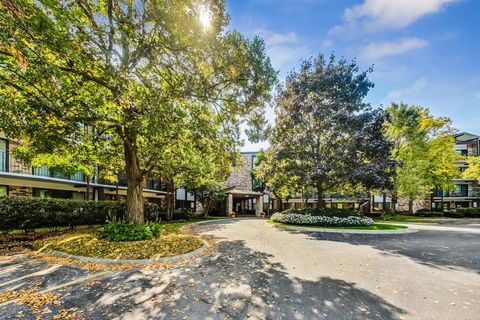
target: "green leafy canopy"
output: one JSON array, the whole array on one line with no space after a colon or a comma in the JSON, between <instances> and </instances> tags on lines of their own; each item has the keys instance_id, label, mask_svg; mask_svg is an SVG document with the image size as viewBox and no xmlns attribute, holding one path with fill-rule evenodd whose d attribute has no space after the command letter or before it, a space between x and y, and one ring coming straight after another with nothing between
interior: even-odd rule
<instances>
[{"instance_id":1,"label":"green leafy canopy","mask_svg":"<svg viewBox=\"0 0 480 320\"><path fill-rule=\"evenodd\" d=\"M243 121L251 125L249 133L255 138L261 136L263 108L270 98L270 89L276 78L262 40L256 36L251 41L235 31L224 31L228 21L224 1L162 0L147 1L109 0L11 0L0 3L0 127L7 136L24 139L26 157L40 156L39 162L48 162L46 154L65 155L67 159L89 174L100 164L114 175L115 167L124 167L128 181L128 209L131 222L142 222L141 193L137 192L147 175L171 176L179 183L201 183L203 178L213 179L218 166L229 166L239 140L239 128ZM199 17L203 10L209 10L210 24L205 26Z\"/></svg>"}]
</instances>

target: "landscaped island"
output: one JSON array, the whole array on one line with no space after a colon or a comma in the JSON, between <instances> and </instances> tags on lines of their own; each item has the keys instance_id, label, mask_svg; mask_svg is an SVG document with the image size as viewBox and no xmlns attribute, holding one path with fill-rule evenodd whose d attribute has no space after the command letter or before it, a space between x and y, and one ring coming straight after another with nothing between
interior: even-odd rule
<instances>
[{"instance_id":1,"label":"landscaped island","mask_svg":"<svg viewBox=\"0 0 480 320\"><path fill-rule=\"evenodd\" d=\"M185 222L174 223L158 224L160 230L158 235L144 240L128 241L115 241L101 236L101 230L91 229L81 230L47 238L36 242L36 249L50 249L77 256L112 259L153 259L179 255L193 251L203 246L203 241L196 237L182 233L180 228L188 223Z\"/></svg>"},{"instance_id":2,"label":"landscaped island","mask_svg":"<svg viewBox=\"0 0 480 320\"><path fill-rule=\"evenodd\" d=\"M273 221L288 224L305 225L324 226L326 227L331 226L337 227L356 226L370 226L374 225L374 220L368 217L361 216L352 211L346 210L337 210L321 209L308 208L304 209L291 209L278 213L273 214L270 219Z\"/></svg>"},{"instance_id":3,"label":"landscaped island","mask_svg":"<svg viewBox=\"0 0 480 320\"><path fill-rule=\"evenodd\" d=\"M373 219L365 216L361 216L357 213L349 210L327 209L320 210L322 209L306 208L308 209L291 209L278 213L273 214L270 219L272 223L279 225L297 225L313 227L330 228L360 229L369 230L394 230L407 229L403 226L384 224L375 224Z\"/></svg>"},{"instance_id":4,"label":"landscaped island","mask_svg":"<svg viewBox=\"0 0 480 320\"><path fill-rule=\"evenodd\" d=\"M199 238L181 232L181 228L189 222L177 222L175 223L160 223L155 225L158 230L153 236L143 236L144 231L140 230L135 231L138 240L134 240L130 231L121 230L116 232L126 234L126 240L114 240L110 237L105 237L104 233L106 229L111 223L101 228L80 228L79 230L47 238L36 242L35 247L40 250L49 249L77 256L110 259L154 259L179 255L193 251L203 246L204 242ZM129 224L121 224L122 228ZM114 233L109 230L110 234Z\"/></svg>"}]
</instances>

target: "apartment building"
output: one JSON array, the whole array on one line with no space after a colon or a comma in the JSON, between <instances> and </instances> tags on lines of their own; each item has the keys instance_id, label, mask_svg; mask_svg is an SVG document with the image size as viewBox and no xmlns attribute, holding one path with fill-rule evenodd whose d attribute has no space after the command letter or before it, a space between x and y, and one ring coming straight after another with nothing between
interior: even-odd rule
<instances>
[{"instance_id":1,"label":"apartment building","mask_svg":"<svg viewBox=\"0 0 480 320\"><path fill-rule=\"evenodd\" d=\"M452 181L455 187L454 191L445 191L436 189L432 191L432 195L425 198L414 201L413 206L413 211L416 212L420 210L431 211L440 211L451 210L463 207L480 207L480 186L476 179L467 179L460 176ZM391 196L383 194L378 194L362 197L355 197L339 194L326 194L324 198L326 208L340 208L356 210L367 212L382 211L390 209L392 205ZM480 136L465 132L455 134L455 150L462 157L454 163L459 169L460 173L464 172L468 165L467 158L473 156L480 156ZM317 200L315 196L305 202L305 198L293 197L282 200L282 208L302 208L306 206L311 207L315 206ZM409 208L409 204L408 199L397 198L396 211L407 212Z\"/></svg>"},{"instance_id":2,"label":"apartment building","mask_svg":"<svg viewBox=\"0 0 480 320\"><path fill-rule=\"evenodd\" d=\"M95 177L87 183L85 175L80 172L74 174L68 175L52 170L45 166L34 168L30 167L13 156L13 150L21 144L17 141L8 139L0 135L0 196L11 195L73 199L84 200L88 194L90 200L109 200L121 198L126 196L126 180L120 175L119 182L115 184ZM144 195L147 201L153 202L161 205L165 198L166 192L164 183L158 179L149 179L145 182L147 186L144 190Z\"/></svg>"},{"instance_id":3,"label":"apartment building","mask_svg":"<svg viewBox=\"0 0 480 320\"><path fill-rule=\"evenodd\" d=\"M434 190L433 195L433 202L432 207L437 210L448 210L463 207L480 207L480 191L477 179L467 179L459 177L452 181L455 186L455 190L451 191ZM459 169L460 173L464 172L468 165L467 158L473 156L480 156L480 136L465 132L455 134L455 150L462 158L456 161L455 164Z\"/></svg>"},{"instance_id":4,"label":"apartment building","mask_svg":"<svg viewBox=\"0 0 480 320\"><path fill-rule=\"evenodd\" d=\"M220 200L215 203L209 212L214 215L226 215L233 212L237 215L244 216L260 216L262 212L268 212L273 204L269 192L265 189L265 185L254 178L252 171L256 161L257 152L241 152L241 161L234 169L232 173L225 183L225 192L226 196L224 200Z\"/></svg>"},{"instance_id":5,"label":"apartment building","mask_svg":"<svg viewBox=\"0 0 480 320\"><path fill-rule=\"evenodd\" d=\"M87 192L90 200L111 200L126 197L126 179L119 177L119 182L115 184L95 177L87 183L86 177L80 172L68 176L45 167L31 168L13 157L13 149L19 146L19 142L7 139L0 134L0 196L9 195L15 195L72 199L86 199ZM226 199L216 203L211 210L212 214L225 215L233 211L238 215L259 215L263 212L292 208L300 208L305 206L305 200L298 197L274 201L264 184L254 178L252 171L255 165L257 152L242 152L242 162L235 169L225 184ZM455 187L454 191L433 190L433 196L414 202L414 211L422 210L448 210L460 207L480 207L480 190L476 180L459 177L453 180ZM372 195L361 198L335 194L327 195L324 199L326 206L333 208L345 208L359 210L366 212L379 211L391 208L391 198L387 195L380 194ZM464 172L468 165L466 156L480 156L480 136L464 132L455 135L455 149L463 158L455 162L460 172ZM167 193L165 183L158 179L147 179L144 194L146 200L164 207ZM176 191L176 208L196 208L195 195L179 187ZM397 210L408 211L408 202L398 198ZM307 201L307 206L315 206L316 198L312 198Z\"/></svg>"}]
</instances>

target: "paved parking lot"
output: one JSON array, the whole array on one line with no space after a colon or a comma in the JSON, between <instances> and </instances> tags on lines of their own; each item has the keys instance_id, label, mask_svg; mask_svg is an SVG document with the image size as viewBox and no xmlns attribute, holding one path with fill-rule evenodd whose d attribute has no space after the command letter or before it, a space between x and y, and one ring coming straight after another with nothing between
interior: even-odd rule
<instances>
[{"instance_id":1,"label":"paved parking lot","mask_svg":"<svg viewBox=\"0 0 480 320\"><path fill-rule=\"evenodd\" d=\"M426 226L416 233L396 235L364 235L290 231L278 229L262 220L247 219L217 221L195 226L196 233L214 240L219 246L209 254L167 269L109 271L80 269L76 267L57 265L23 255L0 260L0 298L9 292L23 290L19 300L10 299L0 305L0 319L106 319L144 319L148 318L167 319L477 319L480 312L480 238L478 226L462 224L430 228Z\"/></svg>"}]
</instances>

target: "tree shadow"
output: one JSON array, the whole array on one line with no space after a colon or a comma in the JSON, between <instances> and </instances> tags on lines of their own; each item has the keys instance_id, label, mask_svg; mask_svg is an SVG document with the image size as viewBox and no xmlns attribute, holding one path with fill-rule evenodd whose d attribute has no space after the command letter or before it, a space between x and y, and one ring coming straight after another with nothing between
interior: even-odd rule
<instances>
[{"instance_id":1,"label":"tree shadow","mask_svg":"<svg viewBox=\"0 0 480 320\"><path fill-rule=\"evenodd\" d=\"M353 283L328 277L324 277L314 280L307 280L289 276L282 264L270 262L271 255L249 249L243 241L221 241L218 246L218 251L184 265L168 269L118 271L103 276L98 284L90 286L83 284L58 290L63 296L62 308L80 308L83 317L90 319L116 318L121 319L200 319L398 319L407 312L384 300L378 295L358 287Z\"/></svg>"},{"instance_id":2,"label":"tree shadow","mask_svg":"<svg viewBox=\"0 0 480 320\"><path fill-rule=\"evenodd\" d=\"M478 254L480 246L480 234L441 231L421 230L415 233L401 234L359 234L337 233L302 231L293 231L282 229L285 232L290 232L307 234L311 239L320 240L341 242L356 245L363 245L370 246L381 251L385 254L406 256L418 263L434 268L467 269L475 272L480 273L480 255Z\"/></svg>"}]
</instances>

